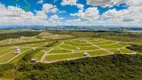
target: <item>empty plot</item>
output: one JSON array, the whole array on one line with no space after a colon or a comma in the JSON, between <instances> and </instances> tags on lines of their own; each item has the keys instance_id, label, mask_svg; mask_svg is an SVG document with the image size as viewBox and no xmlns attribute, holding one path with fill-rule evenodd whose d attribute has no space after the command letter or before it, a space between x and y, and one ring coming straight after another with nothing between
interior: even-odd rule
<instances>
[{"instance_id":1,"label":"empty plot","mask_svg":"<svg viewBox=\"0 0 142 80\"><path fill-rule=\"evenodd\" d=\"M118 49L120 49L122 54L127 53L131 53L133 52L124 48L129 44L124 43L120 43L117 45L115 41L108 40L104 39L90 39L86 38L88 39L79 39L65 40L63 44L59 46L57 47L59 48L52 48L54 49L50 51L47 55L45 59L47 61L55 61L69 59L75 58L79 58L83 57L83 53L86 52L91 56L107 55L110 54L109 51L114 53L117 52ZM72 53L72 50L74 50L74 53ZM78 48L79 48L79 50L75 50ZM98 46L100 47L97 47Z\"/></svg>"},{"instance_id":2,"label":"empty plot","mask_svg":"<svg viewBox=\"0 0 142 80\"><path fill-rule=\"evenodd\" d=\"M68 40L64 41L64 44L71 44L69 43L73 40Z\"/></svg>"},{"instance_id":3,"label":"empty plot","mask_svg":"<svg viewBox=\"0 0 142 80\"><path fill-rule=\"evenodd\" d=\"M103 50L98 50L89 52L87 52L91 55L89 56L96 56L105 54L109 54L109 53Z\"/></svg>"},{"instance_id":4,"label":"empty plot","mask_svg":"<svg viewBox=\"0 0 142 80\"><path fill-rule=\"evenodd\" d=\"M103 45L112 45L116 43L112 41L108 41L100 43L95 43L100 46Z\"/></svg>"},{"instance_id":5,"label":"empty plot","mask_svg":"<svg viewBox=\"0 0 142 80\"><path fill-rule=\"evenodd\" d=\"M76 47L74 46L64 45L64 44L60 46L59 47L67 49L74 49L75 51Z\"/></svg>"},{"instance_id":6,"label":"empty plot","mask_svg":"<svg viewBox=\"0 0 142 80\"><path fill-rule=\"evenodd\" d=\"M0 58L0 63L9 61L10 59L10 62L14 62L17 61L23 57L26 53L27 52L33 50L33 48L37 49L38 48L45 50L45 52L41 50L42 51L36 51L33 57L31 58L38 60L36 61L40 61L44 58L43 62L44 61L54 61L70 59L78 58L82 58L84 53L86 52L87 53L91 56L107 55L110 54L112 52L114 53L118 51L119 48L121 50L119 51L123 54L133 53L133 51L124 48L128 45L127 43L123 43L121 42L117 45L115 41L108 40L104 39L94 38L93 39L89 38L78 38L76 39L65 40L59 41L56 45L49 47L44 46L48 44L51 42L43 42L27 44L23 44L15 45L21 49L21 54L14 54L15 50L14 46L6 47L0 47L0 56L3 55ZM25 37L24 41L37 41L37 38ZM12 39L12 43L14 43L15 39ZM6 45L8 42L8 40L5 40ZM44 39L40 39L38 40L42 40ZM19 40L18 38L17 40ZM109 52L110 50L110 53ZM47 56L44 56L45 55Z\"/></svg>"},{"instance_id":7,"label":"empty plot","mask_svg":"<svg viewBox=\"0 0 142 80\"><path fill-rule=\"evenodd\" d=\"M12 51L14 49L11 47L2 47L4 48L0 48L0 56L1 56Z\"/></svg>"},{"instance_id":8,"label":"empty plot","mask_svg":"<svg viewBox=\"0 0 142 80\"><path fill-rule=\"evenodd\" d=\"M36 53L33 57L35 59L39 61L40 61L42 57L45 53L40 51L41 52Z\"/></svg>"},{"instance_id":9,"label":"empty plot","mask_svg":"<svg viewBox=\"0 0 142 80\"><path fill-rule=\"evenodd\" d=\"M89 42L96 43L102 43L107 41L109 40L101 39L92 39L94 40L89 40Z\"/></svg>"},{"instance_id":10,"label":"empty plot","mask_svg":"<svg viewBox=\"0 0 142 80\"><path fill-rule=\"evenodd\" d=\"M124 48L122 49L117 48L115 49L107 49L110 51L116 53L118 50L119 49L121 54L126 54L135 53L132 51Z\"/></svg>"},{"instance_id":11,"label":"empty plot","mask_svg":"<svg viewBox=\"0 0 142 80\"><path fill-rule=\"evenodd\" d=\"M46 59L45 57L46 61L48 61L61 60L73 58L76 58L83 57L83 53L72 53L74 54L69 54L57 55L50 55L46 56Z\"/></svg>"},{"instance_id":12,"label":"empty plot","mask_svg":"<svg viewBox=\"0 0 142 80\"><path fill-rule=\"evenodd\" d=\"M52 50L48 53L50 54L55 53L67 53L72 51L70 50L62 49L54 50L56 49Z\"/></svg>"},{"instance_id":13,"label":"empty plot","mask_svg":"<svg viewBox=\"0 0 142 80\"><path fill-rule=\"evenodd\" d=\"M114 48L116 49L106 49L114 53L118 51L119 48Z\"/></svg>"},{"instance_id":14,"label":"empty plot","mask_svg":"<svg viewBox=\"0 0 142 80\"><path fill-rule=\"evenodd\" d=\"M86 46L88 47L85 46L83 47L79 47L81 51L82 50L94 50L99 49L97 47L93 46Z\"/></svg>"},{"instance_id":15,"label":"empty plot","mask_svg":"<svg viewBox=\"0 0 142 80\"><path fill-rule=\"evenodd\" d=\"M133 51L126 49L122 49L120 50L122 54L128 54L133 53Z\"/></svg>"},{"instance_id":16,"label":"empty plot","mask_svg":"<svg viewBox=\"0 0 142 80\"><path fill-rule=\"evenodd\" d=\"M112 44L114 45L109 45L101 46L99 47L106 48L121 48L127 46L127 44L118 44L120 45Z\"/></svg>"},{"instance_id":17,"label":"empty plot","mask_svg":"<svg viewBox=\"0 0 142 80\"><path fill-rule=\"evenodd\" d=\"M14 54L14 51L0 58L0 63L8 61L8 60L17 55L18 54Z\"/></svg>"},{"instance_id":18,"label":"empty plot","mask_svg":"<svg viewBox=\"0 0 142 80\"><path fill-rule=\"evenodd\" d=\"M86 44L86 42L72 42L71 44L69 43L70 44L63 43L67 45L78 46L91 46L91 44Z\"/></svg>"}]
</instances>

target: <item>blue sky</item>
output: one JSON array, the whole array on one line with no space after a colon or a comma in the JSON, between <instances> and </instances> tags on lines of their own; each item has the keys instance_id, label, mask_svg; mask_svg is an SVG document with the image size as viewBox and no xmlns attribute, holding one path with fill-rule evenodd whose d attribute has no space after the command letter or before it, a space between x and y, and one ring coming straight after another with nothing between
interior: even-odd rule
<instances>
[{"instance_id":1,"label":"blue sky","mask_svg":"<svg viewBox=\"0 0 142 80\"><path fill-rule=\"evenodd\" d=\"M27 0L27 1L30 5L30 9L27 11L25 10L21 10L20 14L17 12L18 14L12 13L15 11L9 11L9 8L14 7L18 7L15 5L26 6L28 5L23 1L25 0L20 0L15 3L11 3L17 0L0 0L1 5L0 7L5 6L5 10L4 9L0 9L1 11L6 11L7 8L8 11L6 12L10 14L8 14L2 13L0 15L2 15L3 14L4 16L0 16L1 17L5 20L6 19L7 19L8 16L5 15L8 15L19 16L18 18L16 17L9 17L9 19L17 20L17 21L13 22L9 20L6 20L9 22L0 22L0 26L7 25L20 25L18 19L21 21L22 25L27 25L27 24L31 26L34 25L39 25L50 26L51 24L55 26L58 25L65 25L86 26L128 26L126 27L133 26L137 26L141 27L141 24L139 20L142 20L142 19L137 16L139 15L140 17L142 13L138 11L142 11L141 7L142 7L140 3L142 3L142 1L138 0L139 1L134 3L135 0L129 0L131 1L125 0L100 0L102 1L94 0ZM23 19L23 16L27 18L28 15L28 20L26 18L26 20ZM21 14L27 14L25 15L20 15L21 13L22 11L23 13ZM27 22L30 20L31 20L31 24L30 22ZM133 12L134 12L134 14L130 14ZM135 9L137 10L132 10ZM34 23L33 21L34 19Z\"/></svg>"}]
</instances>

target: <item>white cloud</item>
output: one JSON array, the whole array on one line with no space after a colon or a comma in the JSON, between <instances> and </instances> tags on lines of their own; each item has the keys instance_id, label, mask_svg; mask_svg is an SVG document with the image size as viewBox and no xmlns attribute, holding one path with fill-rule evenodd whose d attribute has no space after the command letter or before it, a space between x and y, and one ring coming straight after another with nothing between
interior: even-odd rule
<instances>
[{"instance_id":1,"label":"white cloud","mask_svg":"<svg viewBox=\"0 0 142 80\"><path fill-rule=\"evenodd\" d=\"M138 6L131 6L127 9L125 9L117 11L116 9L111 9L104 13L102 14L104 15L99 15L99 12L96 7L89 8L87 9L83 12L83 10L79 10L78 12L74 14L69 14L72 16L78 16L80 18L88 20L86 21L88 22L80 21L86 23L87 26L91 25L94 26L100 26L98 25L105 26L142 26L142 16L141 18L142 14L142 6L136 7ZM72 21L74 20L70 21L70 22L74 22Z\"/></svg>"},{"instance_id":2,"label":"white cloud","mask_svg":"<svg viewBox=\"0 0 142 80\"><path fill-rule=\"evenodd\" d=\"M22 26L23 25L45 25L49 23L45 20L44 20L46 15L43 13L39 11L37 13L35 17L34 14L31 12L25 12L25 11L21 9L16 7L10 6L7 8L2 4L0 4L0 12L1 10L0 17L0 26L7 26L18 25Z\"/></svg>"},{"instance_id":3,"label":"white cloud","mask_svg":"<svg viewBox=\"0 0 142 80\"><path fill-rule=\"evenodd\" d=\"M142 0L125 0L125 3L131 6L142 6Z\"/></svg>"},{"instance_id":4,"label":"white cloud","mask_svg":"<svg viewBox=\"0 0 142 80\"><path fill-rule=\"evenodd\" d=\"M46 3L48 4L43 4L42 10L47 13L52 12L52 13L56 13L58 10L59 9L55 6L51 4L50 4Z\"/></svg>"},{"instance_id":5,"label":"white cloud","mask_svg":"<svg viewBox=\"0 0 142 80\"><path fill-rule=\"evenodd\" d=\"M98 10L97 7L91 7L87 9L84 9L84 5L83 4L79 4L78 5L77 0L72 1L74 2L69 2L72 0L63 0L66 2L62 4L65 6L66 5L73 5L77 6L80 10L76 13L72 14L69 15L73 16L77 16L78 17L77 19L69 20L62 20L65 18L62 18L56 14L54 13L66 13L66 11L58 11L58 9L55 5L49 4L43 4L42 10L40 11L34 11L36 12L35 16L32 12L25 12L25 11L21 9L16 7L10 6L7 9L4 4L0 4L0 12L1 10L0 17L0 26L3 25L49 25L55 26L58 25L65 25L90 26L128 26L142 26L142 5L142 0L104 0L88 0L86 1L91 1L87 3L95 6L97 5L106 6L110 6L117 5L122 3L126 3L129 6L128 9L125 9L117 11L116 9L111 9L100 15ZM50 12L55 14L48 18L48 15L46 14L50 13ZM62 22L63 21L65 22Z\"/></svg>"},{"instance_id":6,"label":"white cloud","mask_svg":"<svg viewBox=\"0 0 142 80\"><path fill-rule=\"evenodd\" d=\"M124 3L130 6L141 6L142 4L142 0L87 0L87 4L93 5L96 6L101 6L106 7L107 6L118 5Z\"/></svg>"},{"instance_id":7,"label":"white cloud","mask_svg":"<svg viewBox=\"0 0 142 80\"><path fill-rule=\"evenodd\" d=\"M66 20L67 23L73 23L80 22L82 20L80 19L74 19L72 20Z\"/></svg>"},{"instance_id":8,"label":"white cloud","mask_svg":"<svg viewBox=\"0 0 142 80\"><path fill-rule=\"evenodd\" d=\"M92 7L92 8L85 9L87 10L84 12L81 10L78 11L78 13L72 14L69 15L73 16L78 16L80 18L90 20L88 21L97 20L99 18L100 18L98 9L96 7Z\"/></svg>"},{"instance_id":9,"label":"white cloud","mask_svg":"<svg viewBox=\"0 0 142 80\"><path fill-rule=\"evenodd\" d=\"M142 21L142 17L139 16L142 16L142 11L141 13L142 9L142 5L141 7L130 6L132 7L129 7L128 9L117 11L116 9L110 10L106 12L102 15L102 19L103 18L113 21L113 20L116 21L120 21L122 22L125 21L123 22L127 21L125 22L129 21L134 22L138 21Z\"/></svg>"},{"instance_id":10,"label":"white cloud","mask_svg":"<svg viewBox=\"0 0 142 80\"><path fill-rule=\"evenodd\" d=\"M84 9L84 5L82 4L77 4L77 7L82 10Z\"/></svg>"},{"instance_id":11,"label":"white cloud","mask_svg":"<svg viewBox=\"0 0 142 80\"><path fill-rule=\"evenodd\" d=\"M56 15L52 15L49 19L50 22L53 23L59 22L63 19L65 18L62 18L55 14Z\"/></svg>"},{"instance_id":12,"label":"white cloud","mask_svg":"<svg viewBox=\"0 0 142 80\"><path fill-rule=\"evenodd\" d=\"M77 5L77 0L62 0L61 5L64 6L69 5L74 6L72 5Z\"/></svg>"},{"instance_id":13,"label":"white cloud","mask_svg":"<svg viewBox=\"0 0 142 80\"><path fill-rule=\"evenodd\" d=\"M101 6L106 6L112 3L113 0L87 0L87 4L93 5L96 6L100 5Z\"/></svg>"},{"instance_id":14,"label":"white cloud","mask_svg":"<svg viewBox=\"0 0 142 80\"><path fill-rule=\"evenodd\" d=\"M49 18L48 17L47 14L43 11L36 11L36 18L45 19Z\"/></svg>"},{"instance_id":15,"label":"white cloud","mask_svg":"<svg viewBox=\"0 0 142 80\"><path fill-rule=\"evenodd\" d=\"M55 20L59 20L59 17L56 15L54 15L50 17L50 19Z\"/></svg>"},{"instance_id":16,"label":"white cloud","mask_svg":"<svg viewBox=\"0 0 142 80\"><path fill-rule=\"evenodd\" d=\"M65 19L61 17L59 17L59 16L55 14L56 15L52 15L48 20L50 24L57 25L63 25L63 22L61 20Z\"/></svg>"},{"instance_id":17,"label":"white cloud","mask_svg":"<svg viewBox=\"0 0 142 80\"><path fill-rule=\"evenodd\" d=\"M36 3L39 4L43 4L44 1L42 0L40 0Z\"/></svg>"}]
</instances>

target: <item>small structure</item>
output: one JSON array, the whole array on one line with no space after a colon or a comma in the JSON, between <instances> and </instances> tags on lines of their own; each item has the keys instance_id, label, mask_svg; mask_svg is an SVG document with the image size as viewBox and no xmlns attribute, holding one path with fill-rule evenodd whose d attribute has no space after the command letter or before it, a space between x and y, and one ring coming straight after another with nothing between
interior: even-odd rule
<instances>
[{"instance_id":1,"label":"small structure","mask_svg":"<svg viewBox=\"0 0 142 80\"><path fill-rule=\"evenodd\" d=\"M76 47L76 50L80 50L80 48L78 47Z\"/></svg>"},{"instance_id":2,"label":"small structure","mask_svg":"<svg viewBox=\"0 0 142 80\"><path fill-rule=\"evenodd\" d=\"M73 53L76 51L72 50L72 54Z\"/></svg>"},{"instance_id":3,"label":"small structure","mask_svg":"<svg viewBox=\"0 0 142 80\"><path fill-rule=\"evenodd\" d=\"M90 55L86 52L84 52L83 55L84 56L86 57Z\"/></svg>"},{"instance_id":4,"label":"small structure","mask_svg":"<svg viewBox=\"0 0 142 80\"><path fill-rule=\"evenodd\" d=\"M31 59L31 62L35 63L36 61L37 63L37 59Z\"/></svg>"},{"instance_id":5,"label":"small structure","mask_svg":"<svg viewBox=\"0 0 142 80\"><path fill-rule=\"evenodd\" d=\"M117 49L117 53L121 53L121 50L119 49Z\"/></svg>"},{"instance_id":6,"label":"small structure","mask_svg":"<svg viewBox=\"0 0 142 80\"><path fill-rule=\"evenodd\" d=\"M20 43L23 43L24 42L23 39L20 39Z\"/></svg>"},{"instance_id":7,"label":"small structure","mask_svg":"<svg viewBox=\"0 0 142 80\"><path fill-rule=\"evenodd\" d=\"M46 42L45 45L48 45L48 42Z\"/></svg>"},{"instance_id":8,"label":"small structure","mask_svg":"<svg viewBox=\"0 0 142 80\"><path fill-rule=\"evenodd\" d=\"M11 44L11 40L8 40L8 44Z\"/></svg>"},{"instance_id":9,"label":"small structure","mask_svg":"<svg viewBox=\"0 0 142 80\"><path fill-rule=\"evenodd\" d=\"M20 54L21 52L20 48L18 47L16 47L15 50L14 54L15 53L16 54Z\"/></svg>"},{"instance_id":10,"label":"small structure","mask_svg":"<svg viewBox=\"0 0 142 80\"><path fill-rule=\"evenodd\" d=\"M89 44L88 40L87 42L86 40L86 44Z\"/></svg>"},{"instance_id":11,"label":"small structure","mask_svg":"<svg viewBox=\"0 0 142 80\"><path fill-rule=\"evenodd\" d=\"M31 50L35 50L35 48L31 48Z\"/></svg>"},{"instance_id":12,"label":"small structure","mask_svg":"<svg viewBox=\"0 0 142 80\"><path fill-rule=\"evenodd\" d=\"M46 53L46 51L44 50L40 50L44 53Z\"/></svg>"},{"instance_id":13,"label":"small structure","mask_svg":"<svg viewBox=\"0 0 142 80\"><path fill-rule=\"evenodd\" d=\"M116 42L116 45L119 45L119 42Z\"/></svg>"},{"instance_id":14,"label":"small structure","mask_svg":"<svg viewBox=\"0 0 142 80\"><path fill-rule=\"evenodd\" d=\"M79 42L82 42L82 40L79 40Z\"/></svg>"}]
</instances>

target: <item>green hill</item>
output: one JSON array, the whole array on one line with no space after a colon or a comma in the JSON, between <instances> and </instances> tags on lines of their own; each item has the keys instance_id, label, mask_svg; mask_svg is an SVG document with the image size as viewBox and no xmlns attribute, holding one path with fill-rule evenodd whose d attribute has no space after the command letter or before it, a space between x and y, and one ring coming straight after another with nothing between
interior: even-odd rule
<instances>
[{"instance_id":1,"label":"green hill","mask_svg":"<svg viewBox=\"0 0 142 80\"><path fill-rule=\"evenodd\" d=\"M21 63L18 68L16 68L18 75L16 78L16 80L142 80L142 56L140 55L110 55L112 56L107 56L90 58L82 59L72 61L56 62L58 63L46 64L39 63L33 64Z\"/></svg>"}]
</instances>

